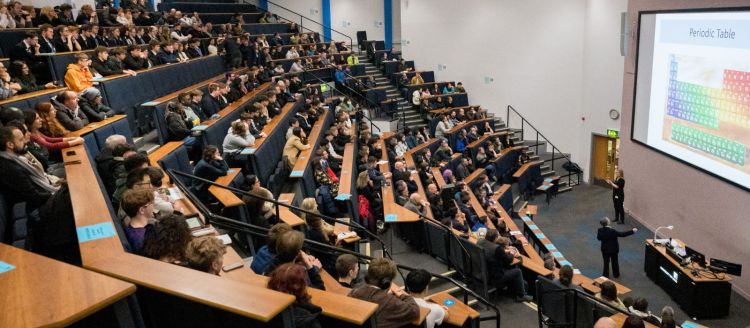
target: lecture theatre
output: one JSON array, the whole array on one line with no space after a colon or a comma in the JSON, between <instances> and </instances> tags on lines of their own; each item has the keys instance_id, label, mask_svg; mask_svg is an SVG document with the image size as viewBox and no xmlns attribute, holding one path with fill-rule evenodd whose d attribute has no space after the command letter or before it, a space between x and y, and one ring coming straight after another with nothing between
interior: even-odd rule
<instances>
[{"instance_id":1,"label":"lecture theatre","mask_svg":"<svg viewBox=\"0 0 750 328\"><path fill-rule=\"evenodd\" d=\"M488 327L641 328L750 327L750 275L741 268L750 262L750 7L748 0L524 0L0 0L0 327L338 327Z\"/></svg>"}]
</instances>

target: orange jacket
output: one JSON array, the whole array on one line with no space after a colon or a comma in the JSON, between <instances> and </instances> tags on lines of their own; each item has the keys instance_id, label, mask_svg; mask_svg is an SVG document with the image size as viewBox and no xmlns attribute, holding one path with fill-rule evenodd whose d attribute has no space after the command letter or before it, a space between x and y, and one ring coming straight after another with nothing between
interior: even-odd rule
<instances>
[{"instance_id":1,"label":"orange jacket","mask_svg":"<svg viewBox=\"0 0 750 328\"><path fill-rule=\"evenodd\" d=\"M73 92L79 93L88 88L93 87L93 76L90 70L86 67L82 67L77 64L69 64L64 78L66 84Z\"/></svg>"}]
</instances>

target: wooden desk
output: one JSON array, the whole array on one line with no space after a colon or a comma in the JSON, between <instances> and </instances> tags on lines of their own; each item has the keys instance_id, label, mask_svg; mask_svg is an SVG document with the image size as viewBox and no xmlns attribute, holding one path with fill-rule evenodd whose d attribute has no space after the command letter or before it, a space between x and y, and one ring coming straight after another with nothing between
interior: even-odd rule
<instances>
[{"instance_id":1,"label":"wooden desk","mask_svg":"<svg viewBox=\"0 0 750 328\"><path fill-rule=\"evenodd\" d=\"M24 250L0 243L0 261L15 266L12 270L0 274L0 286L4 286L0 295L0 305L3 313L0 317L0 327L67 326L116 302L135 292L135 285L71 265L53 260Z\"/></svg>"},{"instance_id":2,"label":"wooden desk","mask_svg":"<svg viewBox=\"0 0 750 328\"><path fill-rule=\"evenodd\" d=\"M542 164L542 161L532 161L524 164L513 174L513 178L519 179L518 178L520 177L527 171L529 167Z\"/></svg>"},{"instance_id":3,"label":"wooden desk","mask_svg":"<svg viewBox=\"0 0 750 328\"><path fill-rule=\"evenodd\" d=\"M354 149L354 144L352 142L345 144L344 151L342 157L342 164L340 173L340 177L339 192L336 198L338 200L343 200L345 201L350 199L352 194L352 186L353 174L355 173L353 168L355 160Z\"/></svg>"},{"instance_id":4,"label":"wooden desk","mask_svg":"<svg viewBox=\"0 0 750 328\"><path fill-rule=\"evenodd\" d=\"M293 227L304 225L305 223L304 219L303 219L294 213L287 207L281 206L279 209L280 220L288 224ZM276 201L284 203L288 205L292 205L295 195L294 193L281 193Z\"/></svg>"},{"instance_id":5,"label":"wooden desk","mask_svg":"<svg viewBox=\"0 0 750 328\"><path fill-rule=\"evenodd\" d=\"M142 104L141 106L155 106L165 102L173 100L177 98L180 94L190 92L194 90L202 88L212 83L220 82L226 79L226 74L220 74L204 81L184 88L163 96ZM243 68L234 71L233 73L242 74L246 73L248 70L247 68Z\"/></svg>"},{"instance_id":6,"label":"wooden desk","mask_svg":"<svg viewBox=\"0 0 750 328\"><path fill-rule=\"evenodd\" d=\"M411 211L396 203L394 189L390 179L387 179L389 185L383 184L381 187L381 194L383 201L385 223L393 223L416 222L422 220L418 214ZM390 174L390 165L387 161L387 149L385 146L384 140L393 136L393 132L387 131L383 133L379 141L382 151L380 159L387 162L379 165L379 170L384 174Z\"/></svg>"},{"instance_id":7,"label":"wooden desk","mask_svg":"<svg viewBox=\"0 0 750 328\"><path fill-rule=\"evenodd\" d=\"M462 327L469 318L475 319L479 318L480 313L466 304L451 295L447 292L441 292L430 296L429 299L439 305L445 305L446 301L450 301L454 304L447 306L449 314L448 318L443 322L453 326Z\"/></svg>"},{"instance_id":8,"label":"wooden desk","mask_svg":"<svg viewBox=\"0 0 750 328\"><path fill-rule=\"evenodd\" d=\"M431 172L432 170L433 177L439 189L443 189L446 185L447 184L445 180L444 179L439 167L431 167Z\"/></svg>"},{"instance_id":9,"label":"wooden desk","mask_svg":"<svg viewBox=\"0 0 750 328\"><path fill-rule=\"evenodd\" d=\"M271 84L271 82L266 82L255 89L242 96L242 97L234 101L217 113L220 117L216 119L211 119L201 122L201 126L202 125L210 126L220 120L225 119L231 113L240 108L264 91L265 93Z\"/></svg>"},{"instance_id":10,"label":"wooden desk","mask_svg":"<svg viewBox=\"0 0 750 328\"><path fill-rule=\"evenodd\" d=\"M256 138L254 146L247 148L253 149L253 152L260 148L264 142L269 136L273 135L274 131L278 128L278 125L282 118L286 117L295 105L296 101L292 101L285 104L282 108L280 114L274 117L263 127L262 132L267 136L265 137Z\"/></svg>"},{"instance_id":11,"label":"wooden desk","mask_svg":"<svg viewBox=\"0 0 750 328\"><path fill-rule=\"evenodd\" d=\"M245 204L240 197L239 197L232 191L215 186L210 186L208 190L225 208L228 207L242 206ZM225 176L220 177L215 180L216 183L225 186L230 186L234 180L241 172L241 168L230 168Z\"/></svg>"},{"instance_id":12,"label":"wooden desk","mask_svg":"<svg viewBox=\"0 0 750 328\"><path fill-rule=\"evenodd\" d=\"M30 99L43 95L56 94L65 90L67 90L67 87L58 87L60 88L48 89L40 90L32 92L14 96L4 100L0 101L0 106L4 105L23 100Z\"/></svg>"},{"instance_id":13,"label":"wooden desk","mask_svg":"<svg viewBox=\"0 0 750 328\"><path fill-rule=\"evenodd\" d=\"M610 317L615 321L617 327L622 327L627 317L624 313L618 313ZM658 326L652 324L644 321L645 327L648 328L658 328Z\"/></svg>"},{"instance_id":14,"label":"wooden desk","mask_svg":"<svg viewBox=\"0 0 750 328\"><path fill-rule=\"evenodd\" d=\"M610 279L604 277L600 277L595 279L591 279L585 276L578 274L574 275L573 283L580 286L585 290L593 294L599 293L601 289L599 286L605 281ZM618 295L623 295L631 292L631 289L624 286L613 280L610 280L616 285Z\"/></svg>"},{"instance_id":15,"label":"wooden desk","mask_svg":"<svg viewBox=\"0 0 750 328\"><path fill-rule=\"evenodd\" d=\"M329 115L329 109L326 108L312 127L310 135L308 137L308 141L312 143L309 148L301 151L298 156L295 162L289 177L293 179L302 178L302 174L296 176L295 172L304 172L311 160L318 146L319 137L323 130L323 124L325 123L327 115Z\"/></svg>"},{"instance_id":16,"label":"wooden desk","mask_svg":"<svg viewBox=\"0 0 750 328\"><path fill-rule=\"evenodd\" d=\"M350 226L345 225L338 222L334 224L334 233L337 235L343 232L350 232ZM342 240L343 242L348 243L353 243L358 241L361 240L361 237L357 235L358 236L349 237ZM350 218L340 218L341 220L348 219Z\"/></svg>"},{"instance_id":17,"label":"wooden desk","mask_svg":"<svg viewBox=\"0 0 750 328\"><path fill-rule=\"evenodd\" d=\"M82 128L78 130L69 132L65 137L80 137L97 129L101 127L123 119L125 119L126 115L115 115L99 122L93 122L86 125Z\"/></svg>"},{"instance_id":18,"label":"wooden desk","mask_svg":"<svg viewBox=\"0 0 750 328\"><path fill-rule=\"evenodd\" d=\"M92 270L167 294L264 322L270 321L295 301L293 296L257 287L163 262L125 252L118 236L113 236L89 241L80 244L80 250L84 268ZM63 153L63 162L80 161L80 164L65 165L66 174L70 190L76 227L83 228L98 224L113 224L112 218L102 213L110 213L103 192L97 188L98 184L93 167L83 145L71 147L75 154Z\"/></svg>"}]
</instances>

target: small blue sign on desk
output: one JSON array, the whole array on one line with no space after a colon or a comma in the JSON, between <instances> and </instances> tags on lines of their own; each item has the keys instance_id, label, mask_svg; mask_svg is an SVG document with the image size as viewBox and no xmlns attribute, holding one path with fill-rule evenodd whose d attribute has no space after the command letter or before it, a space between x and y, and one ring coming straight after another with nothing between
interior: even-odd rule
<instances>
[{"instance_id":1,"label":"small blue sign on desk","mask_svg":"<svg viewBox=\"0 0 750 328\"><path fill-rule=\"evenodd\" d=\"M549 187L549 185L544 185L540 187L542 190L547 190Z\"/></svg>"},{"instance_id":2,"label":"small blue sign on desk","mask_svg":"<svg viewBox=\"0 0 750 328\"><path fill-rule=\"evenodd\" d=\"M199 125L195 126L190 130L195 131L202 131L204 130L209 126L205 125Z\"/></svg>"},{"instance_id":3,"label":"small blue sign on desk","mask_svg":"<svg viewBox=\"0 0 750 328\"><path fill-rule=\"evenodd\" d=\"M232 169L228 169L227 172L229 173L233 173L237 171L233 169Z\"/></svg>"},{"instance_id":4,"label":"small blue sign on desk","mask_svg":"<svg viewBox=\"0 0 750 328\"><path fill-rule=\"evenodd\" d=\"M142 103L141 107L142 106L155 106L161 103L153 101L150 101L148 102Z\"/></svg>"},{"instance_id":5,"label":"small blue sign on desk","mask_svg":"<svg viewBox=\"0 0 750 328\"><path fill-rule=\"evenodd\" d=\"M341 193L340 193L334 198L337 200L344 201L342 200L347 200L351 198L351 194Z\"/></svg>"},{"instance_id":6,"label":"small blue sign on desk","mask_svg":"<svg viewBox=\"0 0 750 328\"><path fill-rule=\"evenodd\" d=\"M397 215L395 214L388 214L386 215L385 216L385 222L393 222L397 221Z\"/></svg>"},{"instance_id":7,"label":"small blue sign on desk","mask_svg":"<svg viewBox=\"0 0 750 328\"><path fill-rule=\"evenodd\" d=\"M112 222L105 222L77 228L77 235L79 243L84 243L90 241L107 238L114 237L115 235L115 231Z\"/></svg>"},{"instance_id":8,"label":"small blue sign on desk","mask_svg":"<svg viewBox=\"0 0 750 328\"><path fill-rule=\"evenodd\" d=\"M447 299L443 301L444 305L449 307L455 305L455 302L454 301L450 299Z\"/></svg>"},{"instance_id":9,"label":"small blue sign on desk","mask_svg":"<svg viewBox=\"0 0 750 328\"><path fill-rule=\"evenodd\" d=\"M524 216L520 218L524 221L524 222L531 221L531 220L528 216Z\"/></svg>"},{"instance_id":10,"label":"small blue sign on desk","mask_svg":"<svg viewBox=\"0 0 750 328\"><path fill-rule=\"evenodd\" d=\"M245 148L239 153L242 155L250 155L254 154L255 150L254 148Z\"/></svg>"},{"instance_id":11,"label":"small blue sign on desk","mask_svg":"<svg viewBox=\"0 0 750 328\"><path fill-rule=\"evenodd\" d=\"M549 250L556 249L556 248L553 244L549 243L551 244L545 244L544 246Z\"/></svg>"},{"instance_id":12,"label":"small blue sign on desk","mask_svg":"<svg viewBox=\"0 0 750 328\"><path fill-rule=\"evenodd\" d=\"M527 227L529 227L529 229L534 230L538 230L538 226L536 225L531 224Z\"/></svg>"},{"instance_id":13,"label":"small blue sign on desk","mask_svg":"<svg viewBox=\"0 0 750 328\"><path fill-rule=\"evenodd\" d=\"M552 253L553 257L557 258L561 258L563 257L561 252L557 251L553 252Z\"/></svg>"},{"instance_id":14,"label":"small blue sign on desk","mask_svg":"<svg viewBox=\"0 0 750 328\"><path fill-rule=\"evenodd\" d=\"M290 175L292 177L302 177L303 175L303 171L295 170L296 171L292 171Z\"/></svg>"},{"instance_id":15,"label":"small blue sign on desk","mask_svg":"<svg viewBox=\"0 0 750 328\"><path fill-rule=\"evenodd\" d=\"M568 262L570 261L564 260L559 262L561 266L567 265L572 267L572 263Z\"/></svg>"},{"instance_id":16,"label":"small blue sign on desk","mask_svg":"<svg viewBox=\"0 0 750 328\"><path fill-rule=\"evenodd\" d=\"M536 233L535 235L536 237L542 239L540 238L545 238L545 235L542 233Z\"/></svg>"},{"instance_id":17,"label":"small blue sign on desk","mask_svg":"<svg viewBox=\"0 0 750 328\"><path fill-rule=\"evenodd\" d=\"M16 267L8 263L1 261L0 262L0 273L2 273L10 271L16 268Z\"/></svg>"}]
</instances>

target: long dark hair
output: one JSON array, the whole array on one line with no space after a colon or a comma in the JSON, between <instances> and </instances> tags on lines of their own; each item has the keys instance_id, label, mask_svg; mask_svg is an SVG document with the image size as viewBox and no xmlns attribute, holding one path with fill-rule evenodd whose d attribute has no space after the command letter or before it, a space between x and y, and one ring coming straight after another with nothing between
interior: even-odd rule
<instances>
[{"instance_id":1,"label":"long dark hair","mask_svg":"<svg viewBox=\"0 0 750 328\"><path fill-rule=\"evenodd\" d=\"M207 145L204 149L203 151L202 158L204 161L209 162L213 160L213 157L216 151L218 151L218 147L214 145Z\"/></svg>"}]
</instances>

